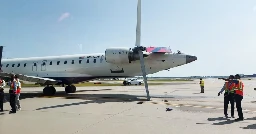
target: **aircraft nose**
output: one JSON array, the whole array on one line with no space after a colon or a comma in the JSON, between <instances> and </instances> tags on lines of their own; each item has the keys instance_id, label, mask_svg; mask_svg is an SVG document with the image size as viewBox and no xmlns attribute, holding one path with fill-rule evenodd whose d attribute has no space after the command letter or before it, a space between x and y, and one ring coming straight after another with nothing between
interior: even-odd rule
<instances>
[{"instance_id":1,"label":"aircraft nose","mask_svg":"<svg viewBox=\"0 0 256 134\"><path fill-rule=\"evenodd\" d=\"M186 55L186 64L194 61L198 59L197 58L196 56Z\"/></svg>"}]
</instances>

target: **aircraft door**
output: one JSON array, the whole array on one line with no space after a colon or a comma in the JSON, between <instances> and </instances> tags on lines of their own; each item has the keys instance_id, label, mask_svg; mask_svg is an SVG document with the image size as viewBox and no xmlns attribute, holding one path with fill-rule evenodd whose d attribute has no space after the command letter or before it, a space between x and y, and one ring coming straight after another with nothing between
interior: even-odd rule
<instances>
[{"instance_id":1,"label":"aircraft door","mask_svg":"<svg viewBox=\"0 0 256 134\"><path fill-rule=\"evenodd\" d=\"M37 71L37 63L35 61L32 66L32 71Z\"/></svg>"},{"instance_id":2,"label":"aircraft door","mask_svg":"<svg viewBox=\"0 0 256 134\"><path fill-rule=\"evenodd\" d=\"M46 60L42 61L41 67L41 71L46 71Z\"/></svg>"}]
</instances>

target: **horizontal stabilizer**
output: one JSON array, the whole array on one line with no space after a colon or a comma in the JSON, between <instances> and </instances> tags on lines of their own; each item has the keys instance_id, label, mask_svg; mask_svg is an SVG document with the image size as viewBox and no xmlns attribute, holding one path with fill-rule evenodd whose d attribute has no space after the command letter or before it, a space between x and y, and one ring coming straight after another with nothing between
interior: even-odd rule
<instances>
[{"instance_id":1,"label":"horizontal stabilizer","mask_svg":"<svg viewBox=\"0 0 256 134\"><path fill-rule=\"evenodd\" d=\"M156 53L171 53L171 50L169 48L165 47L147 47L146 50L147 52Z\"/></svg>"},{"instance_id":2,"label":"horizontal stabilizer","mask_svg":"<svg viewBox=\"0 0 256 134\"><path fill-rule=\"evenodd\" d=\"M21 74L17 74L20 80L32 82L35 82L41 84L49 84L49 85L53 84L53 85L58 83L59 82L53 79L45 78L44 78L32 76L23 75ZM0 75L0 77L9 77L13 74L11 73L7 73L1 72Z\"/></svg>"}]
</instances>

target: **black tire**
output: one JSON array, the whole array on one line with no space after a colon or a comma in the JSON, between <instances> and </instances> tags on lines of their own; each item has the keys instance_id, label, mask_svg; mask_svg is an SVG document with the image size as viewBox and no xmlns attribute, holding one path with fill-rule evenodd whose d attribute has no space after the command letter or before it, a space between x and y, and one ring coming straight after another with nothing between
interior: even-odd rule
<instances>
[{"instance_id":1,"label":"black tire","mask_svg":"<svg viewBox=\"0 0 256 134\"><path fill-rule=\"evenodd\" d=\"M46 96L51 96L55 95L56 91L56 89L52 86L48 86L50 87L45 87L43 90L43 94Z\"/></svg>"},{"instance_id":2,"label":"black tire","mask_svg":"<svg viewBox=\"0 0 256 134\"><path fill-rule=\"evenodd\" d=\"M72 89L71 92L71 93L75 93L76 91L76 87L74 85L70 85Z\"/></svg>"},{"instance_id":3,"label":"black tire","mask_svg":"<svg viewBox=\"0 0 256 134\"><path fill-rule=\"evenodd\" d=\"M127 84L127 82L125 81L123 81L123 85L126 86Z\"/></svg>"}]
</instances>

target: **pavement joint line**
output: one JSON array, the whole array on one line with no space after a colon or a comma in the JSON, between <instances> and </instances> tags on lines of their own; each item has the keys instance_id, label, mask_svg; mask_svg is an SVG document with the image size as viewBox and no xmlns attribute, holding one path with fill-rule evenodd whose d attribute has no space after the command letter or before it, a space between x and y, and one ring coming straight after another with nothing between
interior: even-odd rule
<instances>
[{"instance_id":1,"label":"pavement joint line","mask_svg":"<svg viewBox=\"0 0 256 134\"><path fill-rule=\"evenodd\" d=\"M87 125L81 129L75 131L73 134L80 133L80 132L85 130L86 128L96 125L105 121L115 116L119 115L123 113L131 110L132 109L136 108L138 106L135 106L128 108L120 112L113 114L108 117L104 118L103 119L98 121L98 122Z\"/></svg>"},{"instance_id":2,"label":"pavement joint line","mask_svg":"<svg viewBox=\"0 0 256 134\"><path fill-rule=\"evenodd\" d=\"M205 107L206 108L211 109L215 109L215 107L207 107L209 106Z\"/></svg>"}]
</instances>

